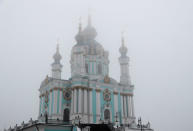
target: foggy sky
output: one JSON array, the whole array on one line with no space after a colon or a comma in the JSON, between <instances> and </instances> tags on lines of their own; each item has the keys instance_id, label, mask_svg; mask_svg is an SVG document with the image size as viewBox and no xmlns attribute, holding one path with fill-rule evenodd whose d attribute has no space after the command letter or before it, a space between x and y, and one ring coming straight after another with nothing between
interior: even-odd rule
<instances>
[{"instance_id":1,"label":"foggy sky","mask_svg":"<svg viewBox=\"0 0 193 131\"><path fill-rule=\"evenodd\" d=\"M98 33L97 39L109 53L110 66L110 76L114 78L118 81L120 76L118 58L120 55L118 50L121 44L121 31L125 30L126 45L128 48L128 54L130 58L130 73L132 82L135 86L135 95L134 100L136 117L141 116L144 122L150 121L153 129L156 131L193 131L193 125L193 51L193 0L97 0L93 1L87 0L9 0L0 0L0 96L0 130L16 124L20 125L23 120L27 122L30 118L37 119L39 108L39 94L38 90L41 82L47 74L51 74L51 64L53 61L52 57L55 51L57 38L60 38L60 51L62 55L62 61L63 67L62 78L67 80L70 76L70 53L72 46L76 44L74 37L78 31L78 27L79 17L82 17L83 28L87 23L88 8L91 8L92 22Z\"/></svg>"}]
</instances>

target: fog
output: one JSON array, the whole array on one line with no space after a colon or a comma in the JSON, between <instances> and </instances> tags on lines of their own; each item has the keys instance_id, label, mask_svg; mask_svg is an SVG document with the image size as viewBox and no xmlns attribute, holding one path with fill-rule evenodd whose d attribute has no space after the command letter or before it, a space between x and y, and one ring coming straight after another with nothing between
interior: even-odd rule
<instances>
[{"instance_id":1,"label":"fog","mask_svg":"<svg viewBox=\"0 0 193 131\"><path fill-rule=\"evenodd\" d=\"M78 31L79 18L82 17L82 23L84 28L87 23L88 8L92 16L92 25L96 28L98 35L96 40L100 42L105 49L109 51L110 69L110 76L119 81L120 74L118 58L120 55L118 50L121 44L121 32L124 30L125 41L128 48L128 54L130 58L130 73L132 82L135 86L135 94L134 98L135 112L137 118L141 116L144 123L150 120L152 128L156 131L193 131L193 125L192 123L193 119L193 0L109 0L96 0L92 1L88 0L21 0L0 0L0 96L0 130L6 128L12 127L16 124L20 125L22 121L28 122L30 118L37 119L39 107L39 94L38 90L41 82L47 74L50 75L51 69L50 65L53 61L52 57L55 51L56 43L57 39L60 38L60 51L62 55L62 61L63 67L62 78L67 80L70 76L70 55L72 46L76 44L74 37Z\"/></svg>"}]
</instances>

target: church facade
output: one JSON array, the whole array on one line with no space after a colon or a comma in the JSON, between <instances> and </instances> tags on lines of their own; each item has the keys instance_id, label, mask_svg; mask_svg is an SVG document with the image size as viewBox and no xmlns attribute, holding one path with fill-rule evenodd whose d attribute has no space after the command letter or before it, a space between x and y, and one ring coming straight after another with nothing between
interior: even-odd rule
<instances>
[{"instance_id":1,"label":"church facade","mask_svg":"<svg viewBox=\"0 0 193 131\"><path fill-rule=\"evenodd\" d=\"M80 117L82 123L100 123L101 121L108 122L115 122L115 118L122 124L134 124L135 122L134 106L133 97L133 91L134 87L131 83L129 73L129 58L127 55L127 49L124 44L124 40L122 37L122 45L119 50L121 55L119 58L120 66L121 71L120 82L118 82L109 76L109 61L108 57L109 53L104 49L102 45L95 40L97 34L95 28L91 24L90 17L87 26L83 31L81 25L80 25L78 34L75 36L77 42L72 49L71 54L71 58L70 62L71 66L71 77L69 80L65 80L61 79L62 66L60 62L61 58L58 47L53 57L55 62L52 65L52 76L45 79L42 83L40 89L40 101L39 120L46 113L48 114L48 118L53 119L57 119L69 121L75 119L75 117Z\"/></svg>"},{"instance_id":2,"label":"church facade","mask_svg":"<svg viewBox=\"0 0 193 131\"><path fill-rule=\"evenodd\" d=\"M115 126L114 131L129 131L144 130L153 131L150 127L150 122L146 125L142 125L141 120L136 121L133 98L134 94L134 87L131 82L129 72L129 58L127 55L127 48L125 44L123 36L119 49L120 55L119 59L120 67L120 81L117 81L109 76L109 61L108 57L109 55L108 51L104 49L102 45L95 40L97 33L95 29L92 25L90 15L88 20L88 24L83 30L80 22L79 26L79 30L75 38L77 43L73 47L71 51L71 57L70 61L71 67L71 77L67 80L61 79L62 67L61 61L62 57L59 50L59 45L57 45L56 52L53 57L54 61L51 65L52 69L52 75L45 78L42 82L39 89L40 95L39 111L38 120L34 121L32 119L27 123L22 122L21 126L16 126L13 128L9 128L8 131L18 131L16 130L29 131L75 131L78 124L83 126L88 125L83 129L86 131L93 131L97 130L97 127L104 127L104 129L110 125ZM91 129L86 130L90 125Z\"/></svg>"}]
</instances>

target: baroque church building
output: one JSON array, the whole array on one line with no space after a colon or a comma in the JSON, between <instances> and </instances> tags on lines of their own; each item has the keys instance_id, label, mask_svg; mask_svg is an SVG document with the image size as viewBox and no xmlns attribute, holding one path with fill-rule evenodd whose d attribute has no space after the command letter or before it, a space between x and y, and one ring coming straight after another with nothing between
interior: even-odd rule
<instances>
[{"instance_id":1,"label":"baroque church building","mask_svg":"<svg viewBox=\"0 0 193 131\"><path fill-rule=\"evenodd\" d=\"M124 39L122 39L122 45L119 50L121 55L119 58L121 73L120 82L118 82L109 76L109 61L108 57L109 53L104 49L102 45L95 40L97 34L95 28L91 24L90 18L87 26L83 31L80 24L78 35L77 33L76 38L77 43L73 47L71 53L71 58L70 62L71 66L71 77L69 80L65 80L61 79L62 64L60 62L61 58L62 58L59 52L59 47L57 47L56 52L53 57L54 61L52 65L52 76L45 79L42 83L40 89L40 103L39 120L46 113L48 114L48 118L52 119L69 120L73 120L77 116L81 117L81 122L86 123L98 123L102 120L111 122L115 122L115 116L118 117L119 122L123 124L130 123L130 124L135 123L135 119L133 97L133 86L130 81L129 70L129 58L127 55L127 49L124 44Z\"/></svg>"},{"instance_id":2,"label":"baroque church building","mask_svg":"<svg viewBox=\"0 0 193 131\"><path fill-rule=\"evenodd\" d=\"M77 43L73 47L71 51L71 57L70 61L71 67L71 77L67 80L61 79L62 67L61 61L62 57L59 51L59 45L57 45L56 52L53 57L54 61L51 66L52 68L52 75L45 78L42 82L39 90L40 94L39 114L38 119L36 122L36 126L40 124L45 123L40 127L34 129L38 131L37 129L44 131L51 131L70 130L76 130L75 125L77 125L77 119L80 126L86 124L87 126L91 125L110 124L117 127L117 130L127 130L131 131L136 130L152 130L149 123L145 125L140 124L141 120L136 121L133 98L134 94L134 87L131 82L129 72L129 58L127 55L127 48L124 42L123 36L121 46L119 49L120 55L119 59L120 67L120 81L117 81L109 76L109 55L108 51L104 49L102 45L95 40L97 33L95 29L92 25L90 15L88 20L88 24L83 30L80 22L79 30L75 38ZM24 122L22 128L21 127L18 129L32 129L30 128L25 128ZM59 126L63 123L65 123L65 129ZM50 125L60 123L60 125L53 127ZM31 127L33 127L33 120L31 120ZM85 130L87 128L82 128Z\"/></svg>"}]
</instances>

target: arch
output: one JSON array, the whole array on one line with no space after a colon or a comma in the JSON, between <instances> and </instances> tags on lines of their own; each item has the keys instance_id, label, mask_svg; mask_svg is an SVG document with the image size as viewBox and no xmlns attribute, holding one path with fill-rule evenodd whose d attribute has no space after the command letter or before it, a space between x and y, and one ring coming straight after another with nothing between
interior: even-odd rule
<instances>
[{"instance_id":1,"label":"arch","mask_svg":"<svg viewBox=\"0 0 193 131\"><path fill-rule=\"evenodd\" d=\"M68 122L69 121L70 113L69 109L67 108L65 109L64 110L63 117L63 121L66 122Z\"/></svg>"},{"instance_id":2,"label":"arch","mask_svg":"<svg viewBox=\"0 0 193 131\"><path fill-rule=\"evenodd\" d=\"M105 109L104 112L104 119L110 121L110 113L109 109Z\"/></svg>"}]
</instances>

